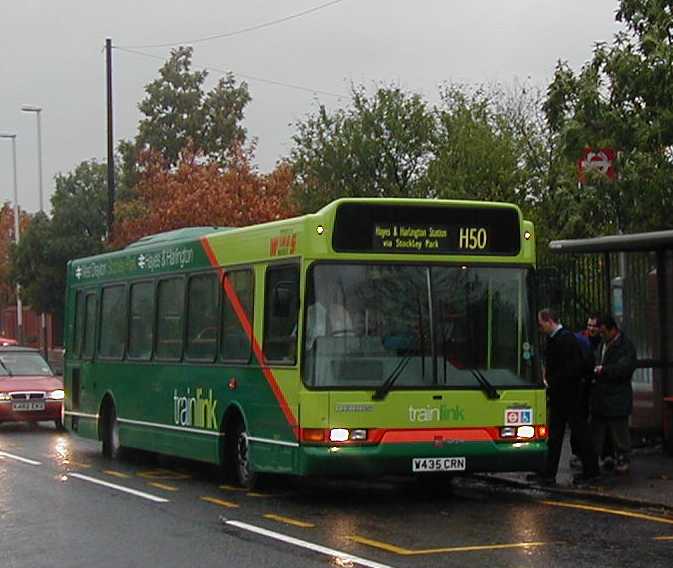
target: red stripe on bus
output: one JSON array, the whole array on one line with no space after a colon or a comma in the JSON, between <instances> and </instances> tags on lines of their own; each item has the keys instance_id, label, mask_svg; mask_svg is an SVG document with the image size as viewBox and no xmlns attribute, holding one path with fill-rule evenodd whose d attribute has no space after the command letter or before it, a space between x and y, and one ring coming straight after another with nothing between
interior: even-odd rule
<instances>
[{"instance_id":1,"label":"red stripe on bus","mask_svg":"<svg viewBox=\"0 0 673 568\"><path fill-rule=\"evenodd\" d=\"M275 396L288 423L291 427L296 440L298 437L298 424L270 368L266 365L266 361L262 350L254 335L253 328L237 295L223 269L218 268L218 272L220 276L225 275L222 279L224 291L230 301L236 315L251 344L254 354L266 380ZM210 244L206 237L201 238L202 245L211 263L214 267L218 267L218 262Z\"/></svg>"},{"instance_id":2,"label":"red stripe on bus","mask_svg":"<svg viewBox=\"0 0 673 568\"><path fill-rule=\"evenodd\" d=\"M494 441L498 439L498 428L458 428L456 429L396 429L392 430L386 429L370 431L370 438L384 444L419 442L433 442L454 441L459 442L482 441Z\"/></svg>"}]
</instances>

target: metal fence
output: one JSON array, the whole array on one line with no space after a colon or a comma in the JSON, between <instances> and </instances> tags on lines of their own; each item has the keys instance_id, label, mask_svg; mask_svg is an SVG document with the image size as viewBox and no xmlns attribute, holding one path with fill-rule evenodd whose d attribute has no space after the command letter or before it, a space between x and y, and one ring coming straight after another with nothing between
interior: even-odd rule
<instances>
[{"instance_id":1,"label":"metal fence","mask_svg":"<svg viewBox=\"0 0 673 568\"><path fill-rule=\"evenodd\" d=\"M661 363L659 339L661 331L659 313L660 300L657 296L657 261L655 252L615 253L541 255L538 261L537 282L539 307L550 307L558 313L563 323L572 330L579 330L585 327L587 316L595 312L612 314L626 334L634 343L641 366L635 373L633 379L635 409L633 419L634 425L646 429L659 427L657 394L659 390L657 366ZM670 267L670 255L666 262Z\"/></svg>"}]
</instances>

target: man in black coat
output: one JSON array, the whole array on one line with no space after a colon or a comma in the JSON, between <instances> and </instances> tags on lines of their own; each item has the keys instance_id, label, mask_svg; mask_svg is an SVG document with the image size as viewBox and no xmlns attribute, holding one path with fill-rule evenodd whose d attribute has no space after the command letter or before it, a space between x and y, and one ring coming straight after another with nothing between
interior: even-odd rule
<instances>
[{"instance_id":1,"label":"man in black coat","mask_svg":"<svg viewBox=\"0 0 673 568\"><path fill-rule=\"evenodd\" d=\"M544 350L545 378L548 387L549 403L549 430L548 453L546 467L542 474L533 479L543 484L554 484L558 468L562 448L566 425L570 425L572 431L576 432L583 472L574 478L574 482L588 482L595 479L599 473L597 456L594 451L587 423L581 408L581 383L584 371L581 348L574 334L561 325L556 314L551 309L542 309L538 314L538 323L541 330L547 337Z\"/></svg>"},{"instance_id":2,"label":"man in black coat","mask_svg":"<svg viewBox=\"0 0 673 568\"><path fill-rule=\"evenodd\" d=\"M637 364L636 350L632 342L621 332L612 316L607 315L599 318L599 328L603 340L599 365L595 369L595 381L592 391L592 420L591 427L595 450L600 456L607 435L612 442L616 455L615 471L621 473L627 472L630 464L630 434L628 422L633 406L633 396L631 380Z\"/></svg>"}]
</instances>

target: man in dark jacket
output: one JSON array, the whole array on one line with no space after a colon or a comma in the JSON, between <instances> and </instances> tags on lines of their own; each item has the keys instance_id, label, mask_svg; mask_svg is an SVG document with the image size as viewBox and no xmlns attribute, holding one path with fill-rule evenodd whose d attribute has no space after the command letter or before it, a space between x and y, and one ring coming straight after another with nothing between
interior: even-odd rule
<instances>
[{"instance_id":1,"label":"man in dark jacket","mask_svg":"<svg viewBox=\"0 0 673 568\"><path fill-rule=\"evenodd\" d=\"M621 473L628 471L630 463L630 435L628 423L633 404L633 395L631 381L637 362L636 350L632 342L621 332L612 316L606 315L599 318L599 327L603 340L600 361L595 370L595 381L592 392L592 422L591 427L595 450L600 456L606 435L611 439L615 450L617 462L614 470Z\"/></svg>"},{"instance_id":2,"label":"man in dark jacket","mask_svg":"<svg viewBox=\"0 0 673 568\"><path fill-rule=\"evenodd\" d=\"M536 480L544 484L553 484L557 474L566 425L570 425L572 431L576 432L580 446L579 450L583 469L583 473L575 477L575 482L584 482L594 480L599 474L598 461L592 445L586 421L581 410L581 401L580 392L583 373L583 357L579 343L573 333L561 325L556 314L551 309L542 309L538 314L538 323L541 330L547 337L544 349L545 379L548 386L549 404L549 447L545 472Z\"/></svg>"},{"instance_id":3,"label":"man in dark jacket","mask_svg":"<svg viewBox=\"0 0 673 568\"><path fill-rule=\"evenodd\" d=\"M573 333L580 346L582 354L583 366L579 392L580 400L579 402L581 415L584 424L588 425L590 413L590 391L593 378L596 361L592 344L590 339L585 330ZM583 441L579 438L582 433L571 429L571 435L570 440L572 456L570 462L572 468L581 468L581 449ZM584 435L588 432L585 430ZM598 339L600 343L600 337Z\"/></svg>"}]
</instances>

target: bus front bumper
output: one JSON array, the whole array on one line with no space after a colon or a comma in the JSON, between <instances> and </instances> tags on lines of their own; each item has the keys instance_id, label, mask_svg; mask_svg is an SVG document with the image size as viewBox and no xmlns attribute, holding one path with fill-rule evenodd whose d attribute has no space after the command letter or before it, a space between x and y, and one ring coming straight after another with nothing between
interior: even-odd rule
<instances>
[{"instance_id":1,"label":"bus front bumper","mask_svg":"<svg viewBox=\"0 0 673 568\"><path fill-rule=\"evenodd\" d=\"M469 442L438 447L432 444L387 444L351 446L301 446L299 450L299 475L316 476L373 476L415 474L413 464L415 459L432 458L464 458L465 469L451 471L455 474L485 472L541 471L544 467L548 445L543 440L523 443L487 442Z\"/></svg>"}]
</instances>

